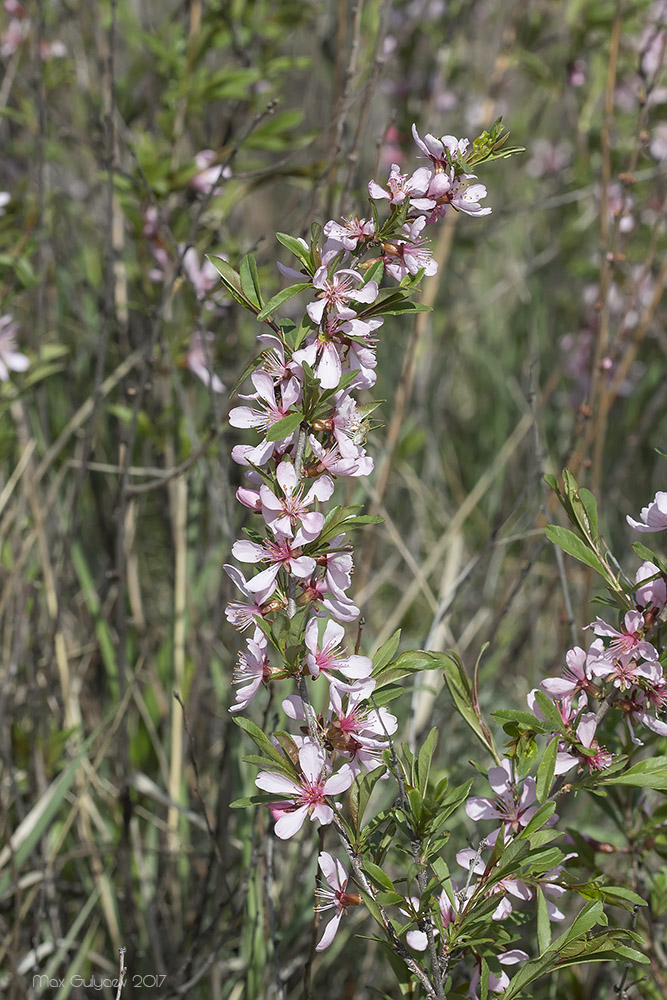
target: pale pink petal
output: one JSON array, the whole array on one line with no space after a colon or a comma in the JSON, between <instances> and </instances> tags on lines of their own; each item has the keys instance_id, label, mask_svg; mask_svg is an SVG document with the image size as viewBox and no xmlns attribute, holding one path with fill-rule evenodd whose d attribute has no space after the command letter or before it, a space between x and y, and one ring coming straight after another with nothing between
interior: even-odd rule
<instances>
[{"instance_id":1,"label":"pale pink petal","mask_svg":"<svg viewBox=\"0 0 667 1000\"><path fill-rule=\"evenodd\" d=\"M274 829L276 836L284 840L288 839L297 833L301 828L306 818L308 811L308 806L305 805L293 811L284 813L276 822Z\"/></svg>"}]
</instances>

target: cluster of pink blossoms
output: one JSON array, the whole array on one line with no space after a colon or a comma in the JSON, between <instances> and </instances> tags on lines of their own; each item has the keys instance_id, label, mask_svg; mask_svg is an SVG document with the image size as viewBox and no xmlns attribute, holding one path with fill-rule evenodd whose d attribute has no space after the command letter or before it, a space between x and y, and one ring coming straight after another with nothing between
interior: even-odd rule
<instances>
[{"instance_id":1,"label":"cluster of pink blossoms","mask_svg":"<svg viewBox=\"0 0 667 1000\"><path fill-rule=\"evenodd\" d=\"M577 646L566 653L566 666L562 677L543 680L540 687L556 705L565 728L569 730L570 740L560 740L555 774L563 774L576 765L595 771L609 766L613 756L598 744L596 736L597 720L595 712L589 710L589 699L612 698L612 709L623 713L632 742L640 746L642 741L635 735L634 726L638 724L663 737L667 736L667 723L659 717L667 705L667 684L657 648L645 637L654 630L667 603L667 580L659 566L647 559L637 570L633 592L636 607L625 613L621 627L615 628L599 617L586 627L597 635L587 651ZM667 531L667 492L659 491L651 504L642 509L639 522L628 515L627 523L641 533ZM532 691L528 703L539 717L543 718Z\"/></svg>"},{"instance_id":2,"label":"cluster of pink blossoms","mask_svg":"<svg viewBox=\"0 0 667 1000\"><path fill-rule=\"evenodd\" d=\"M383 767L382 755L398 725L394 716L371 701L375 685L370 658L345 650L345 626L361 613L348 594L353 568L352 550L345 533L357 520L353 508L320 509L330 500L337 478L369 476L374 461L364 448L371 404L360 405L355 393L372 388L376 380L376 336L387 314L408 296L419 278L437 271L424 230L440 219L449 207L475 216L491 212L478 204L487 192L465 169L463 158L469 142L448 136L422 138L413 130L418 148L431 161L408 177L393 165L386 188L370 181L372 217L330 220L310 243L290 236L282 240L300 261L300 269L279 265L280 272L309 297L300 326L268 321L271 330L258 336L262 353L250 378L253 389L229 414L232 427L258 431L261 440L233 447L232 457L245 471L247 482L237 490L238 501L261 518L262 532L251 530L231 548L235 559L255 570L249 573L229 564L224 568L242 596L226 608L227 619L249 635L234 678L238 686L232 713L242 713L264 685L286 678L328 681L328 709L318 716L300 694L287 696L282 703L287 718L301 724L282 772L262 771L257 778L258 788L281 798L270 805L278 838L296 835L307 818L325 825L333 821L336 796L347 790L360 770ZM327 947L351 898L346 892L347 877L340 863L323 853L319 863L330 887L323 895L338 909L318 948ZM302 631L291 659L278 639L295 619ZM401 283L400 291L380 288L384 273ZM391 205L391 217L381 225L377 202Z\"/></svg>"}]
</instances>

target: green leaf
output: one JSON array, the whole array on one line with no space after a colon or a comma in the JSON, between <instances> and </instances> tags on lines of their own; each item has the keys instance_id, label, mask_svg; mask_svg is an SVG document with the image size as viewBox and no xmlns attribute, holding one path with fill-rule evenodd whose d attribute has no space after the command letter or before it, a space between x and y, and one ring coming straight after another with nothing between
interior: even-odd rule
<instances>
[{"instance_id":1,"label":"green leaf","mask_svg":"<svg viewBox=\"0 0 667 1000\"><path fill-rule=\"evenodd\" d=\"M388 891L395 891L394 885L392 881L380 867L372 862L368 861L364 861L363 865L364 869L374 882L381 886L384 889Z\"/></svg>"},{"instance_id":2,"label":"green leaf","mask_svg":"<svg viewBox=\"0 0 667 1000\"><path fill-rule=\"evenodd\" d=\"M266 757L283 767L287 764L286 758L274 745L261 729L252 721L244 717L233 715L233 722L246 732Z\"/></svg>"},{"instance_id":3,"label":"green leaf","mask_svg":"<svg viewBox=\"0 0 667 1000\"><path fill-rule=\"evenodd\" d=\"M522 831L520 836L523 838L528 838L543 826L555 811L556 806L556 802L547 802L539 808ZM554 743L558 743L554 739Z\"/></svg>"},{"instance_id":4,"label":"green leaf","mask_svg":"<svg viewBox=\"0 0 667 1000\"><path fill-rule=\"evenodd\" d=\"M615 776L604 781L604 785L625 785L639 787L646 787L663 791L667 790L667 756L659 756L646 759L634 765L623 773Z\"/></svg>"},{"instance_id":5,"label":"green leaf","mask_svg":"<svg viewBox=\"0 0 667 1000\"><path fill-rule=\"evenodd\" d=\"M573 557L596 570L605 579L609 580L609 574L598 557L572 530L556 525L547 525L544 530L548 539Z\"/></svg>"},{"instance_id":6,"label":"green leaf","mask_svg":"<svg viewBox=\"0 0 667 1000\"><path fill-rule=\"evenodd\" d=\"M537 719L536 716L529 712L521 710L505 709L500 709L491 713L492 718L500 725L504 727L507 723L511 723L521 729L539 733L549 731L543 721Z\"/></svg>"},{"instance_id":7,"label":"green leaf","mask_svg":"<svg viewBox=\"0 0 667 1000\"><path fill-rule=\"evenodd\" d=\"M660 565L660 560L658 556L646 546L642 543L636 540L632 545L633 550L642 560L651 562L655 565Z\"/></svg>"},{"instance_id":8,"label":"green leaf","mask_svg":"<svg viewBox=\"0 0 667 1000\"><path fill-rule=\"evenodd\" d=\"M537 772L535 789L537 801L541 803L545 801L549 794L555 773L555 769L558 750L558 739L553 739L547 745Z\"/></svg>"},{"instance_id":9,"label":"green leaf","mask_svg":"<svg viewBox=\"0 0 667 1000\"><path fill-rule=\"evenodd\" d=\"M305 282L291 285L283 289L271 298L269 301L257 315L258 322L266 319L278 308L305 289L311 287L310 283Z\"/></svg>"},{"instance_id":10,"label":"green leaf","mask_svg":"<svg viewBox=\"0 0 667 1000\"><path fill-rule=\"evenodd\" d=\"M374 280L379 284L382 280L384 273L384 263L381 258L374 261L364 274L363 286Z\"/></svg>"},{"instance_id":11,"label":"green leaf","mask_svg":"<svg viewBox=\"0 0 667 1000\"><path fill-rule=\"evenodd\" d=\"M388 665L393 658L397 650L400 640L401 630L397 629L393 634L377 651L372 659L372 676L375 677Z\"/></svg>"},{"instance_id":12,"label":"green leaf","mask_svg":"<svg viewBox=\"0 0 667 1000\"><path fill-rule=\"evenodd\" d=\"M248 310L256 314L259 309L244 293L239 273L226 261L223 258L212 255L206 255L207 258L219 273L223 283L234 300Z\"/></svg>"},{"instance_id":13,"label":"green leaf","mask_svg":"<svg viewBox=\"0 0 667 1000\"><path fill-rule=\"evenodd\" d=\"M588 521L590 533L593 539L597 541L598 535L598 522L597 505L595 497L592 492L585 488L579 489L579 497L584 507Z\"/></svg>"},{"instance_id":14,"label":"green leaf","mask_svg":"<svg viewBox=\"0 0 667 1000\"><path fill-rule=\"evenodd\" d=\"M359 830L363 823L363 817L369 800L376 783L385 772L383 767L377 767L373 771L360 774L355 780L350 790L350 809L353 816L356 829Z\"/></svg>"},{"instance_id":15,"label":"green leaf","mask_svg":"<svg viewBox=\"0 0 667 1000\"><path fill-rule=\"evenodd\" d=\"M553 947L556 947L560 941L564 941L569 942L591 930L598 923L607 923L607 918L604 912L602 903L599 901L591 901L584 906L577 916L568 930L555 942Z\"/></svg>"},{"instance_id":16,"label":"green leaf","mask_svg":"<svg viewBox=\"0 0 667 1000\"><path fill-rule=\"evenodd\" d=\"M545 897L542 889L539 885L537 888L537 933L538 945L540 953L546 952L551 942L551 926Z\"/></svg>"},{"instance_id":17,"label":"green leaf","mask_svg":"<svg viewBox=\"0 0 667 1000\"><path fill-rule=\"evenodd\" d=\"M437 727L433 727L430 731L419 752L417 764L418 787L422 798L425 796L428 782L432 758L436 748L439 734Z\"/></svg>"},{"instance_id":18,"label":"green leaf","mask_svg":"<svg viewBox=\"0 0 667 1000\"><path fill-rule=\"evenodd\" d=\"M241 261L239 271L240 280L243 293L250 302L258 309L262 308L263 304L256 261L254 255L249 253L244 256Z\"/></svg>"},{"instance_id":19,"label":"green leaf","mask_svg":"<svg viewBox=\"0 0 667 1000\"><path fill-rule=\"evenodd\" d=\"M311 276L313 271L310 255L308 248L304 246L302 242L296 238L288 234L280 233L275 234L280 243L292 252L299 260Z\"/></svg>"},{"instance_id":20,"label":"green leaf","mask_svg":"<svg viewBox=\"0 0 667 1000\"><path fill-rule=\"evenodd\" d=\"M553 731L561 733L565 728L561 714L553 701L542 691L538 689L535 692L535 700L538 707Z\"/></svg>"},{"instance_id":21,"label":"green leaf","mask_svg":"<svg viewBox=\"0 0 667 1000\"><path fill-rule=\"evenodd\" d=\"M472 686L463 666L456 654L451 652L443 655L442 665L446 683L457 711L487 750L492 754L495 760L499 759L492 739L481 723L474 706Z\"/></svg>"},{"instance_id":22,"label":"green leaf","mask_svg":"<svg viewBox=\"0 0 667 1000\"><path fill-rule=\"evenodd\" d=\"M288 437L302 423L304 416L300 410L296 412L291 412L271 426L266 435L267 441L272 442L281 440Z\"/></svg>"}]
</instances>

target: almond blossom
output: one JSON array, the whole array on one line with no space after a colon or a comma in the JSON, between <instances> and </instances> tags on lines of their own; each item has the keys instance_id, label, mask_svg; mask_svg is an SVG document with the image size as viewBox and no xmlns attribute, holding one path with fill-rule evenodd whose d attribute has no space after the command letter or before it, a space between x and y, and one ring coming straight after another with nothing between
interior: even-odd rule
<instances>
[{"instance_id":1,"label":"almond blossom","mask_svg":"<svg viewBox=\"0 0 667 1000\"><path fill-rule=\"evenodd\" d=\"M529 959L529 955L520 949L513 949L497 956L497 960L501 965L510 966ZM492 992L501 993L509 986L510 982L509 976L502 970L499 977L489 971L489 988ZM477 993L481 972L481 963L478 963L469 986L469 994L472 1000L480 1000Z\"/></svg>"},{"instance_id":2,"label":"almond blossom","mask_svg":"<svg viewBox=\"0 0 667 1000\"><path fill-rule=\"evenodd\" d=\"M588 652L577 646L567 651L566 656L566 666L561 677L557 678L549 678L542 681L540 685L544 691L554 698L565 698L572 699L580 691L586 692L591 686L590 662L599 658L604 652L604 645L602 639L595 639Z\"/></svg>"},{"instance_id":3,"label":"almond blossom","mask_svg":"<svg viewBox=\"0 0 667 1000\"><path fill-rule=\"evenodd\" d=\"M347 888L349 876L340 861L323 850L318 857L318 865L329 886L319 885L314 891L319 902L315 908L317 913L334 907L336 912L328 924L315 950L319 953L329 947L338 929L341 920L349 907L362 905L362 897L357 893L348 893Z\"/></svg>"},{"instance_id":4,"label":"almond blossom","mask_svg":"<svg viewBox=\"0 0 667 1000\"><path fill-rule=\"evenodd\" d=\"M256 616L264 617L264 611L263 604L275 589L274 581L269 582L264 588L260 588L254 593L248 589L248 584L243 574L238 568L226 563L223 568L232 581L248 600L247 602L231 602L226 606L225 614L228 621L241 631L254 624Z\"/></svg>"},{"instance_id":5,"label":"almond blossom","mask_svg":"<svg viewBox=\"0 0 667 1000\"><path fill-rule=\"evenodd\" d=\"M301 398L301 388L297 378L291 378L287 384L280 389L280 401L277 402L273 379L266 372L259 370L252 373L251 378L256 391L253 395L241 395L242 399L255 400L260 404L256 409L246 406L240 406L232 409L229 416L229 422L231 426L242 428L268 429L286 416L292 406Z\"/></svg>"},{"instance_id":6,"label":"almond blossom","mask_svg":"<svg viewBox=\"0 0 667 1000\"><path fill-rule=\"evenodd\" d=\"M641 509L640 516L641 520L638 521L627 515L626 519L629 525L639 532L654 532L667 530L667 491L658 491L655 496L653 502Z\"/></svg>"},{"instance_id":7,"label":"almond blossom","mask_svg":"<svg viewBox=\"0 0 667 1000\"><path fill-rule=\"evenodd\" d=\"M495 799L473 796L468 799L465 806L468 816L475 821L486 819L499 819L503 822L507 833L518 833L520 828L526 826L537 810L535 791L535 778L527 777L523 782L523 788L519 788L514 778L512 760L503 759L500 765L490 769L488 773L489 783L496 794Z\"/></svg>"},{"instance_id":8,"label":"almond blossom","mask_svg":"<svg viewBox=\"0 0 667 1000\"><path fill-rule=\"evenodd\" d=\"M267 657L267 637L257 628L253 637L247 640L247 652L239 654L238 666L234 673L233 682L245 684L237 690L235 703L228 709L232 713L243 711L254 697L262 683L268 683L272 670Z\"/></svg>"},{"instance_id":9,"label":"almond blossom","mask_svg":"<svg viewBox=\"0 0 667 1000\"><path fill-rule=\"evenodd\" d=\"M414 123L412 129L413 138L416 144L431 161L436 171L449 172L450 167L455 163L461 161L466 152L469 145L469 140L464 138L459 140L451 135L444 135L440 139L427 132L424 140L420 136Z\"/></svg>"},{"instance_id":10,"label":"almond blossom","mask_svg":"<svg viewBox=\"0 0 667 1000\"><path fill-rule=\"evenodd\" d=\"M650 607L660 612L667 603L667 583L658 566L649 561L645 561L638 569L635 578L635 583L639 584L643 581L648 581L635 589L635 599L638 605L645 609Z\"/></svg>"},{"instance_id":11,"label":"almond blossom","mask_svg":"<svg viewBox=\"0 0 667 1000\"><path fill-rule=\"evenodd\" d=\"M308 542L299 529L293 537L278 537L274 540L268 539L262 544L242 539L233 544L232 553L239 561L254 563L268 561L271 565L246 583L246 590L255 594L261 592L265 594L273 593L277 585L276 577L281 568L299 578L307 577L314 571L315 561L312 557L303 555L300 548ZM268 589L270 584L273 584L272 589Z\"/></svg>"},{"instance_id":12,"label":"almond blossom","mask_svg":"<svg viewBox=\"0 0 667 1000\"><path fill-rule=\"evenodd\" d=\"M276 819L275 832L280 839L289 839L299 831L307 817L312 821L326 825L331 823L334 815L332 807L327 803L327 797L339 794L348 789L354 779L354 774L348 764L344 764L337 773L327 777L325 768L326 762L324 751L310 741L305 741L298 754L301 773L300 781L293 780L280 773L262 771L257 775L256 784L261 790L286 797L287 801L274 804L272 811Z\"/></svg>"},{"instance_id":13,"label":"almond blossom","mask_svg":"<svg viewBox=\"0 0 667 1000\"><path fill-rule=\"evenodd\" d=\"M307 313L315 323L320 324L326 308L336 313L340 319L347 320L355 318L356 313L349 303L356 302L367 304L374 302L379 293L378 283L372 280L363 285L363 275L352 269L341 269L329 277L327 265L322 265L315 273L312 280L313 287L318 290L317 300L306 307Z\"/></svg>"},{"instance_id":14,"label":"almond blossom","mask_svg":"<svg viewBox=\"0 0 667 1000\"><path fill-rule=\"evenodd\" d=\"M618 630L614 628L599 617L592 623L584 627L593 629L596 635L612 639L609 646L595 662L598 663L602 660L615 658L625 662L640 657L653 662L658 661L658 653L652 644L642 638L642 631L645 626L644 618L641 612L636 610L631 610L625 614L622 630ZM592 661L589 669L594 670Z\"/></svg>"},{"instance_id":15,"label":"almond blossom","mask_svg":"<svg viewBox=\"0 0 667 1000\"><path fill-rule=\"evenodd\" d=\"M328 240L328 244L335 244L349 251L355 250L360 242L365 242L374 235L375 229L373 221L355 217L343 218L341 223L331 220L324 225L323 232Z\"/></svg>"},{"instance_id":16,"label":"almond blossom","mask_svg":"<svg viewBox=\"0 0 667 1000\"><path fill-rule=\"evenodd\" d=\"M219 154L211 149L205 149L198 152L193 159L198 171L189 179L189 185L196 190L206 195L211 194L216 195L222 190L219 185L221 180L228 179L232 176L231 168L227 165L222 165L218 162Z\"/></svg>"},{"instance_id":17,"label":"almond blossom","mask_svg":"<svg viewBox=\"0 0 667 1000\"><path fill-rule=\"evenodd\" d=\"M625 690L643 678L652 682L660 680L662 676L662 669L659 663L614 657L612 661L603 658L595 662L590 669L595 676L604 677L612 680L614 687Z\"/></svg>"},{"instance_id":18,"label":"almond blossom","mask_svg":"<svg viewBox=\"0 0 667 1000\"><path fill-rule=\"evenodd\" d=\"M576 736L581 745L591 752L586 754L577 751L577 747L572 747L569 752L559 752L557 756L557 772L562 774L578 763L582 765L586 764L590 771L602 770L612 764L613 756L603 747L601 748L595 735L597 726L596 714L591 712L582 716L576 731Z\"/></svg>"},{"instance_id":19,"label":"almond blossom","mask_svg":"<svg viewBox=\"0 0 667 1000\"><path fill-rule=\"evenodd\" d=\"M423 215L416 219L405 224L400 232L407 238L403 240L394 239L389 243L384 244L383 258L387 272L399 282L409 274L414 275L423 269L425 276L433 276L438 271L438 264L433 258L431 249L426 238L421 235L427 220Z\"/></svg>"},{"instance_id":20,"label":"almond blossom","mask_svg":"<svg viewBox=\"0 0 667 1000\"><path fill-rule=\"evenodd\" d=\"M214 339L214 335L210 332L195 331L192 336L186 359L187 366L202 382L205 386L210 387L213 392L220 393L225 392L225 387L219 377L212 370L210 363L210 353L206 350L204 341L210 344Z\"/></svg>"},{"instance_id":21,"label":"almond blossom","mask_svg":"<svg viewBox=\"0 0 667 1000\"><path fill-rule=\"evenodd\" d=\"M305 633L305 644L308 651L306 662L311 675L316 678L322 672L330 683L348 690L349 686L341 682L332 671L343 674L347 681L356 681L370 676L372 669L371 659L357 654L346 655L340 643L344 638L344 628L336 622L328 621L320 641L318 637L318 619L312 618L307 625Z\"/></svg>"},{"instance_id":22,"label":"almond blossom","mask_svg":"<svg viewBox=\"0 0 667 1000\"><path fill-rule=\"evenodd\" d=\"M330 476L321 476L306 493L300 483L294 465L285 458L277 467L276 478L283 495L281 498L263 483L259 491L264 519L273 532L292 538L296 526L300 521L302 538L309 540L315 539L322 529L324 522L324 514L308 509L315 500L325 501L329 499L335 488Z\"/></svg>"},{"instance_id":23,"label":"almond blossom","mask_svg":"<svg viewBox=\"0 0 667 1000\"><path fill-rule=\"evenodd\" d=\"M391 205L401 205L408 198L411 206L418 209L428 209L433 208L435 204L434 200L426 197L432 175L431 171L427 168L421 167L416 170L409 179L406 174L401 173L399 165L394 163L391 167L386 189L381 187L374 179L370 181L368 187L370 197L374 199L387 199Z\"/></svg>"}]
</instances>

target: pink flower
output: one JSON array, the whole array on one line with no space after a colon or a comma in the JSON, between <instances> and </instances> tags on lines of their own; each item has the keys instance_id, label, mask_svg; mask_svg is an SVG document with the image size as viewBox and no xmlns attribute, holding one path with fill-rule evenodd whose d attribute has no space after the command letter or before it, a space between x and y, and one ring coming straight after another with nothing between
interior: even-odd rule
<instances>
[{"instance_id":1,"label":"pink flower","mask_svg":"<svg viewBox=\"0 0 667 1000\"><path fill-rule=\"evenodd\" d=\"M291 538L296 526L300 520L302 537L309 541L314 540L322 529L324 522L324 514L308 510L314 500L327 501L335 488L330 476L321 476L304 495L304 488L297 478L296 471L291 461L284 459L277 468L276 477L283 496L279 497L271 491L267 485L262 485L259 492L262 504L263 517L274 533L278 533Z\"/></svg>"},{"instance_id":2,"label":"pink flower","mask_svg":"<svg viewBox=\"0 0 667 1000\"><path fill-rule=\"evenodd\" d=\"M437 900L444 928L455 921L457 915L459 902L458 898L460 894L455 883L451 882L454 895L454 905L450 900L445 890L441 892ZM428 939L425 931L419 929L406 932L406 943L416 951L425 951L428 945ZM419 909L419 898L410 896L410 901L417 916ZM434 936L438 936L439 932L437 928L434 928ZM468 897L471 893L473 889L468 889ZM406 910L400 912L410 915Z\"/></svg>"},{"instance_id":3,"label":"pink flower","mask_svg":"<svg viewBox=\"0 0 667 1000\"><path fill-rule=\"evenodd\" d=\"M275 589L275 582L271 581L264 588L260 588L254 593L248 589L248 584L242 572L237 568L226 563L223 568L232 581L249 601L245 602L232 602L227 605L225 615L228 621L241 631L256 623L255 616L264 617L263 604Z\"/></svg>"},{"instance_id":4,"label":"pink flower","mask_svg":"<svg viewBox=\"0 0 667 1000\"><path fill-rule=\"evenodd\" d=\"M375 230L373 222L355 216L348 218L342 218L342 224L332 219L324 225L323 232L329 241L349 251L355 250L359 242L365 242L373 236ZM333 246L328 248L333 249Z\"/></svg>"},{"instance_id":5,"label":"pink flower","mask_svg":"<svg viewBox=\"0 0 667 1000\"><path fill-rule=\"evenodd\" d=\"M510 966L526 960L530 957L527 953L519 949L514 949L497 956L498 962L502 965ZM498 977L489 971L489 988L492 992L501 993L509 986L510 982L508 975L503 971ZM481 972L481 962L478 962L470 982L469 990L469 994L472 1000L480 1000L477 993Z\"/></svg>"},{"instance_id":6,"label":"pink flower","mask_svg":"<svg viewBox=\"0 0 667 1000\"><path fill-rule=\"evenodd\" d=\"M388 745L388 737L397 731L398 720L386 708L372 709L368 704L368 699L375 685L372 679L361 680L361 689L348 691L346 697L333 683L330 688L330 700L329 715L325 738L339 752L351 755L351 764L355 773L359 773L362 765L370 772L383 764L381 753Z\"/></svg>"},{"instance_id":7,"label":"pink flower","mask_svg":"<svg viewBox=\"0 0 667 1000\"><path fill-rule=\"evenodd\" d=\"M344 591L350 586L353 563L351 553L339 550L344 541L344 535L338 535L329 542L330 551L318 557L317 564L324 569L324 576L318 579L310 579L302 585L304 598L316 605L321 604L327 612L339 621L353 621L361 613Z\"/></svg>"},{"instance_id":8,"label":"pink flower","mask_svg":"<svg viewBox=\"0 0 667 1000\"><path fill-rule=\"evenodd\" d=\"M641 632L645 624L641 611L632 610L626 613L622 630L615 629L599 617L585 628L592 628L596 635L610 637L612 641L607 649L596 659L589 662L591 673L599 674L597 667L600 663L617 659L625 662L640 657L649 661L658 661L658 655L653 645L641 638Z\"/></svg>"},{"instance_id":9,"label":"pink flower","mask_svg":"<svg viewBox=\"0 0 667 1000\"><path fill-rule=\"evenodd\" d=\"M5 209L11 200L11 196L8 192L0 191L0 217L5 214Z\"/></svg>"},{"instance_id":10,"label":"pink flower","mask_svg":"<svg viewBox=\"0 0 667 1000\"><path fill-rule=\"evenodd\" d=\"M628 515L626 519L629 525L639 532L654 532L667 530L667 492L658 490L652 503L642 509L640 515L641 521L636 521Z\"/></svg>"},{"instance_id":11,"label":"pink flower","mask_svg":"<svg viewBox=\"0 0 667 1000\"><path fill-rule=\"evenodd\" d=\"M495 883L489 888L484 890L485 894L503 896L492 915L492 919L497 921L506 919L513 910L512 902L507 898L508 894L524 901L532 898L532 891L526 883L511 876L507 876ZM472 849L467 848L459 851L456 855L457 863L469 871L471 867L475 874L482 875L486 870L486 865L479 857L477 852ZM495 842L495 836L493 835L487 839L490 845ZM471 887L471 895L475 888Z\"/></svg>"},{"instance_id":12,"label":"pink flower","mask_svg":"<svg viewBox=\"0 0 667 1000\"><path fill-rule=\"evenodd\" d=\"M635 589L635 599L638 605L645 609L649 607L661 611L667 603L667 583L658 566L649 561L645 561L638 569L635 578L637 584L644 580L650 581Z\"/></svg>"},{"instance_id":13,"label":"pink flower","mask_svg":"<svg viewBox=\"0 0 667 1000\"><path fill-rule=\"evenodd\" d=\"M549 678L541 682L541 687L553 698L564 698L573 699L578 692L586 692L590 686L590 662L604 653L604 647L602 639L595 639L587 653L579 646L570 649L566 654L566 667L561 678Z\"/></svg>"},{"instance_id":14,"label":"pink flower","mask_svg":"<svg viewBox=\"0 0 667 1000\"><path fill-rule=\"evenodd\" d=\"M406 174L401 174L399 165L394 163L391 167L386 190L379 186L375 180L370 181L368 187L370 197L374 199L388 199L391 205L400 205L408 198L413 208L426 210L433 208L435 204L433 200L426 197L432 175L431 171L424 167L418 168L409 179Z\"/></svg>"},{"instance_id":15,"label":"pink flower","mask_svg":"<svg viewBox=\"0 0 667 1000\"><path fill-rule=\"evenodd\" d=\"M240 406L232 409L229 416L230 425L238 428L253 427L260 429L268 429L284 417L300 397L301 388L297 379L293 377L280 391L281 400L277 401L274 389L274 381L266 372L259 370L252 373L251 378L256 390L255 394L241 396L241 398L258 401L259 405L257 409L246 406Z\"/></svg>"},{"instance_id":16,"label":"pink flower","mask_svg":"<svg viewBox=\"0 0 667 1000\"><path fill-rule=\"evenodd\" d=\"M443 136L439 139L428 132L423 141L420 137L415 124L412 124L412 135L417 145L433 164L437 172L448 172L453 165L461 161L467 150L469 143L468 139L459 140L450 135Z\"/></svg>"},{"instance_id":17,"label":"pink flower","mask_svg":"<svg viewBox=\"0 0 667 1000\"><path fill-rule=\"evenodd\" d=\"M0 315L0 380L8 381L10 371L23 372L28 369L30 362L28 357L16 350L16 334L18 330L18 324L13 321L10 314Z\"/></svg>"},{"instance_id":18,"label":"pink flower","mask_svg":"<svg viewBox=\"0 0 667 1000\"><path fill-rule=\"evenodd\" d=\"M399 282L409 274L415 275L423 268L425 276L432 276L437 272L438 264L434 259L427 239L422 235L422 231L426 224L426 219L423 215L410 222L406 223L402 228L402 234L408 238L404 240L394 240L384 245L384 251L383 255L387 272Z\"/></svg>"},{"instance_id":19,"label":"pink flower","mask_svg":"<svg viewBox=\"0 0 667 1000\"><path fill-rule=\"evenodd\" d=\"M356 311L350 307L349 302L373 303L380 291L376 281L370 281L362 287L363 276L352 269L341 269L329 278L327 265L322 265L315 273L312 280L313 286L320 291L315 302L308 304L306 311L314 323L320 323L327 308L336 313L339 319L347 320L356 318Z\"/></svg>"},{"instance_id":20,"label":"pink flower","mask_svg":"<svg viewBox=\"0 0 667 1000\"><path fill-rule=\"evenodd\" d=\"M564 773L577 763L586 764L590 771L602 770L612 763L613 755L604 748L600 748L595 734L597 725L595 713L588 713L583 715L577 728L577 737L579 741L586 749L591 750L591 754L578 753L574 746L571 753L559 752L557 770L560 774Z\"/></svg>"},{"instance_id":21,"label":"pink flower","mask_svg":"<svg viewBox=\"0 0 667 1000\"><path fill-rule=\"evenodd\" d=\"M315 950L320 952L326 949L332 942L342 918L347 911L348 907L362 905L362 898L358 893L347 893L347 887L349 876L340 861L324 851L319 854L318 864L327 882L329 887L319 885L315 891L316 897L321 901L315 908L316 912L321 912L327 909L335 908L336 912L328 924Z\"/></svg>"},{"instance_id":22,"label":"pink flower","mask_svg":"<svg viewBox=\"0 0 667 1000\"><path fill-rule=\"evenodd\" d=\"M281 774L263 771L258 774L255 784L262 790L279 795L287 796L288 801L278 803L271 809L277 817L275 832L280 839L288 839L299 831L307 817L324 825L330 824L333 819L333 810L327 802L327 796L337 795L348 789L355 778L348 764L344 764L336 774L326 778L325 770L326 758L324 752L310 741L306 741L299 751L299 765L302 773L300 783Z\"/></svg>"},{"instance_id":23,"label":"pink flower","mask_svg":"<svg viewBox=\"0 0 667 1000\"><path fill-rule=\"evenodd\" d=\"M500 819L504 823L507 832L517 833L521 827L526 826L536 811L535 779L530 777L524 779L522 790L514 781L512 761L504 758L500 766L489 769L488 780L496 796L494 800L473 795L466 802L466 813L475 821L486 819Z\"/></svg>"},{"instance_id":24,"label":"pink flower","mask_svg":"<svg viewBox=\"0 0 667 1000\"><path fill-rule=\"evenodd\" d=\"M305 644L308 650L307 663L311 675L316 678L322 671L329 682L343 689L349 690L349 686L338 680L331 671L335 671L343 674L347 681L355 681L370 677L372 666L371 660L367 657L355 654L347 655L341 646L341 641L344 637L344 628L336 622L328 621L320 643L318 636L318 619L313 617L305 628Z\"/></svg>"},{"instance_id":25,"label":"pink flower","mask_svg":"<svg viewBox=\"0 0 667 1000\"><path fill-rule=\"evenodd\" d=\"M336 399L336 409L331 422L333 432L338 444L342 456L356 458L359 453L359 445L365 443L365 417L360 411L354 399L349 394L344 394Z\"/></svg>"},{"instance_id":26,"label":"pink flower","mask_svg":"<svg viewBox=\"0 0 667 1000\"><path fill-rule=\"evenodd\" d=\"M359 448L357 457L342 457L337 443L328 449L321 445L314 436L310 434L309 441L311 449L318 462L318 466L337 476L367 476L372 473L374 465L373 459L365 454L363 449Z\"/></svg>"},{"instance_id":27,"label":"pink flower","mask_svg":"<svg viewBox=\"0 0 667 1000\"><path fill-rule=\"evenodd\" d=\"M442 204L450 203L452 207L469 215L479 217L489 215L492 211L491 207L482 207L479 203L487 194L486 188L482 183L473 184L469 183L477 176L473 174L462 174L458 177L451 176L451 186L448 192L441 200Z\"/></svg>"},{"instance_id":28,"label":"pink flower","mask_svg":"<svg viewBox=\"0 0 667 1000\"><path fill-rule=\"evenodd\" d=\"M268 684L272 670L266 654L267 648L267 638L258 628L253 638L248 639L248 648L247 653L240 652L238 665L234 673L233 683L244 683L244 686L237 690L235 704L228 709L232 713L237 713L246 708L257 692L262 683Z\"/></svg>"},{"instance_id":29,"label":"pink flower","mask_svg":"<svg viewBox=\"0 0 667 1000\"><path fill-rule=\"evenodd\" d=\"M220 285L220 277L218 271L206 257L200 264L200 258L194 247L189 246L182 257L182 268L192 285L198 300L204 299L209 292Z\"/></svg>"},{"instance_id":30,"label":"pink flower","mask_svg":"<svg viewBox=\"0 0 667 1000\"><path fill-rule=\"evenodd\" d=\"M302 555L299 547L309 542L298 529L293 538L278 537L274 540L267 540L262 544L243 539L235 542L232 548L232 554L242 562L254 563L268 561L271 565L246 583L246 590L253 594L262 593L266 596L276 590L278 573L281 568L301 579L307 577L315 570L315 560L309 556Z\"/></svg>"}]
</instances>

